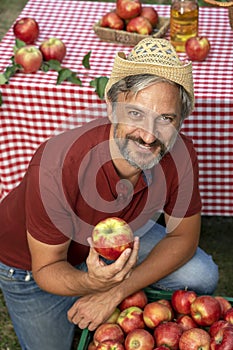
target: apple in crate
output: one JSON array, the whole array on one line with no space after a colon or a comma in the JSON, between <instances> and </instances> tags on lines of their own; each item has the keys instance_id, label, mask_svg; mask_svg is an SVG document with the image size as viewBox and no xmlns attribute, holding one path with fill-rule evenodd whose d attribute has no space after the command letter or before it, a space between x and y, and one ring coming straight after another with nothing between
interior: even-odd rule
<instances>
[{"instance_id":1,"label":"apple in crate","mask_svg":"<svg viewBox=\"0 0 233 350\"><path fill-rule=\"evenodd\" d=\"M139 16L141 12L142 6L140 0L117 0L116 3L116 13L123 19L128 20L135 17Z\"/></svg>"},{"instance_id":2,"label":"apple in crate","mask_svg":"<svg viewBox=\"0 0 233 350\"><path fill-rule=\"evenodd\" d=\"M128 24L127 22L126 31L128 32L132 32L137 33L143 35L148 35L152 33L153 29L152 25L151 24L147 18L140 16L139 16L129 20Z\"/></svg>"},{"instance_id":3,"label":"apple in crate","mask_svg":"<svg viewBox=\"0 0 233 350\"><path fill-rule=\"evenodd\" d=\"M211 45L210 47L210 43L207 37L192 37L187 40L185 44L185 49L186 53L190 60L195 61L204 61L207 57L210 51Z\"/></svg>"},{"instance_id":4,"label":"apple in crate","mask_svg":"<svg viewBox=\"0 0 233 350\"><path fill-rule=\"evenodd\" d=\"M52 37L42 42L40 46L40 50L42 53L43 57L45 61L54 60L58 60L56 61L62 62L66 54L66 46L63 41L55 37Z\"/></svg>"},{"instance_id":5,"label":"apple in crate","mask_svg":"<svg viewBox=\"0 0 233 350\"><path fill-rule=\"evenodd\" d=\"M123 331L119 325L115 323L103 323L97 327L94 333L93 337L93 341L96 346L100 343L104 342L107 340L112 340L121 343L125 342L124 341L124 335Z\"/></svg>"},{"instance_id":6,"label":"apple in crate","mask_svg":"<svg viewBox=\"0 0 233 350\"><path fill-rule=\"evenodd\" d=\"M15 63L21 65L21 71L24 73L33 73L37 71L38 71L41 66L43 59L41 51L36 47L32 45L26 45L26 46L19 48L16 52L14 58Z\"/></svg>"},{"instance_id":7,"label":"apple in crate","mask_svg":"<svg viewBox=\"0 0 233 350\"><path fill-rule=\"evenodd\" d=\"M182 350L210 350L210 342L211 338L209 334L206 330L199 328L194 328L183 332L180 338L179 343L179 349Z\"/></svg>"},{"instance_id":8,"label":"apple in crate","mask_svg":"<svg viewBox=\"0 0 233 350\"><path fill-rule=\"evenodd\" d=\"M143 318L143 310L136 306L132 306L122 311L119 316L117 320L117 322L126 334L135 329L145 328L145 324Z\"/></svg>"},{"instance_id":9,"label":"apple in crate","mask_svg":"<svg viewBox=\"0 0 233 350\"><path fill-rule=\"evenodd\" d=\"M92 236L93 246L98 253L103 257L109 260L116 260L126 248L133 248L133 242L134 238L133 233L130 227L123 219L115 217L110 217L99 222L94 228L92 232Z\"/></svg>"},{"instance_id":10,"label":"apple in crate","mask_svg":"<svg viewBox=\"0 0 233 350\"><path fill-rule=\"evenodd\" d=\"M227 310L224 316L224 320L228 321L229 323L233 325L233 307L232 307L228 310Z\"/></svg>"},{"instance_id":11,"label":"apple in crate","mask_svg":"<svg viewBox=\"0 0 233 350\"><path fill-rule=\"evenodd\" d=\"M125 25L124 20L121 18L119 16L115 11L112 11L107 13L101 18L100 22L100 26L102 27L106 27L117 30L123 30Z\"/></svg>"},{"instance_id":12,"label":"apple in crate","mask_svg":"<svg viewBox=\"0 0 233 350\"><path fill-rule=\"evenodd\" d=\"M135 329L126 335L125 342L125 350L153 350L155 343L155 341L153 335L148 331L144 329Z\"/></svg>"},{"instance_id":13,"label":"apple in crate","mask_svg":"<svg viewBox=\"0 0 233 350\"><path fill-rule=\"evenodd\" d=\"M233 332L233 325L232 325L228 322L224 320L220 319L222 320L219 320L215 322L210 326L209 331L210 336L213 337L218 333L220 329L225 328L229 328L229 326L232 330Z\"/></svg>"},{"instance_id":14,"label":"apple in crate","mask_svg":"<svg viewBox=\"0 0 233 350\"><path fill-rule=\"evenodd\" d=\"M190 314L190 307L192 302L196 299L197 295L194 291L183 290L181 289L182 290L177 290L173 292L171 299L171 303L173 308L177 313L182 314Z\"/></svg>"},{"instance_id":15,"label":"apple in crate","mask_svg":"<svg viewBox=\"0 0 233 350\"><path fill-rule=\"evenodd\" d=\"M140 16L147 18L151 24L154 29L157 25L159 20L159 16L157 11L151 6L143 6L141 11Z\"/></svg>"},{"instance_id":16,"label":"apple in crate","mask_svg":"<svg viewBox=\"0 0 233 350\"><path fill-rule=\"evenodd\" d=\"M223 318L226 312L227 311L232 307L231 303L225 298L221 296L215 296L215 300L216 298L219 302L221 307L222 315L221 315Z\"/></svg>"},{"instance_id":17,"label":"apple in crate","mask_svg":"<svg viewBox=\"0 0 233 350\"><path fill-rule=\"evenodd\" d=\"M154 302L148 303L145 307L143 311L143 318L145 323L148 328L153 329L163 322L172 320L172 313L170 309L165 305L156 301Z\"/></svg>"},{"instance_id":18,"label":"apple in crate","mask_svg":"<svg viewBox=\"0 0 233 350\"><path fill-rule=\"evenodd\" d=\"M155 341L157 346L166 346L171 350L178 350L180 337L183 332L183 331L180 325L179 325L175 322L165 322L160 324L156 327L154 331L154 335Z\"/></svg>"},{"instance_id":19,"label":"apple in crate","mask_svg":"<svg viewBox=\"0 0 233 350\"><path fill-rule=\"evenodd\" d=\"M176 319L176 323L180 325L182 327L183 331L193 328L199 327L198 326L197 324L190 315L181 315Z\"/></svg>"},{"instance_id":20,"label":"apple in crate","mask_svg":"<svg viewBox=\"0 0 233 350\"><path fill-rule=\"evenodd\" d=\"M20 19L16 21L13 27L13 30L15 37L25 42L27 45L32 44L35 42L39 35L39 26L37 21L33 18L26 17Z\"/></svg>"},{"instance_id":21,"label":"apple in crate","mask_svg":"<svg viewBox=\"0 0 233 350\"><path fill-rule=\"evenodd\" d=\"M222 328L211 338L210 345L210 349L213 350L229 350L233 349L233 329L229 328Z\"/></svg>"},{"instance_id":22,"label":"apple in crate","mask_svg":"<svg viewBox=\"0 0 233 350\"><path fill-rule=\"evenodd\" d=\"M207 295L202 295L197 297L191 305L191 309L190 309L192 317L199 326L210 326L215 322L219 320L221 315L221 307L219 302L213 296Z\"/></svg>"},{"instance_id":23,"label":"apple in crate","mask_svg":"<svg viewBox=\"0 0 233 350\"><path fill-rule=\"evenodd\" d=\"M105 322L108 323L116 323L121 311L119 311L121 310L117 307L114 311Z\"/></svg>"},{"instance_id":24,"label":"apple in crate","mask_svg":"<svg viewBox=\"0 0 233 350\"><path fill-rule=\"evenodd\" d=\"M148 299L146 293L142 290L140 290L128 296L124 299L122 301L118 306L121 311L122 311L127 308L132 306L136 306L142 309L145 307L148 302Z\"/></svg>"},{"instance_id":25,"label":"apple in crate","mask_svg":"<svg viewBox=\"0 0 233 350\"><path fill-rule=\"evenodd\" d=\"M107 340L104 342L100 343L96 346L96 350L125 350L124 345L121 343L111 340Z\"/></svg>"}]
</instances>

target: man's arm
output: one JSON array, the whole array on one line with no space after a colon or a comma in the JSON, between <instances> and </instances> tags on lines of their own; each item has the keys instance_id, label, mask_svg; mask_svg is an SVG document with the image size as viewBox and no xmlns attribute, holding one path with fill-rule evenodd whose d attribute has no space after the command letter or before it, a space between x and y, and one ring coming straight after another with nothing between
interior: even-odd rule
<instances>
[{"instance_id":1,"label":"man's arm","mask_svg":"<svg viewBox=\"0 0 233 350\"><path fill-rule=\"evenodd\" d=\"M108 290L119 284L124 279L128 277L136 263L139 246L138 238L135 238L134 246L133 250L129 249L124 251L116 262L110 265L104 264L102 260L100 260L97 252L91 246L89 255L87 259L88 272L78 270L67 262L67 254L70 243L69 239L64 244L55 245L51 245L43 243L37 240L28 232L27 234L29 247L31 253L33 277L40 287L48 292L60 295L75 296L80 296L96 292L100 292Z\"/></svg>"},{"instance_id":2,"label":"man's arm","mask_svg":"<svg viewBox=\"0 0 233 350\"><path fill-rule=\"evenodd\" d=\"M133 270L128 279L123 280L118 286L114 287L107 291L93 295L88 295L79 299L70 310L68 314L70 321L78 324L81 329L87 327L91 330L95 329L98 325L108 318L110 314L119 303L127 296L158 281L184 264L193 256L198 246L200 230L200 215L199 213L190 217L178 219L165 215L165 219L168 230L167 234L152 250L144 261Z\"/></svg>"}]
</instances>

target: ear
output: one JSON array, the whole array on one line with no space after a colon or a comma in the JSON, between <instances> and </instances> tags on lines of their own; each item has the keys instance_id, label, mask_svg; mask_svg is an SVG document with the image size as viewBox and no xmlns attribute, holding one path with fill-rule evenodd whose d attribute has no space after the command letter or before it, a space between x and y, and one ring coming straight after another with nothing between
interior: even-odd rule
<instances>
[{"instance_id":1,"label":"ear","mask_svg":"<svg viewBox=\"0 0 233 350\"><path fill-rule=\"evenodd\" d=\"M112 115L113 109L112 104L108 98L106 98L107 111L108 117L111 122L113 121L113 113Z\"/></svg>"}]
</instances>

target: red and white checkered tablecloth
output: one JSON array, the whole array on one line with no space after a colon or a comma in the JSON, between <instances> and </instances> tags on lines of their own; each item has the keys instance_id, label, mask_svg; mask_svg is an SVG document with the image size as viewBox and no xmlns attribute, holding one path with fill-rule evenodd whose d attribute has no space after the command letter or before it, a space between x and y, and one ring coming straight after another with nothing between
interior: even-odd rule
<instances>
[{"instance_id":1,"label":"red and white checkered tablecloth","mask_svg":"<svg viewBox=\"0 0 233 350\"><path fill-rule=\"evenodd\" d=\"M109 76L114 58L117 51L129 52L132 47L104 42L99 40L92 29L93 24L104 14L115 6L115 3L63 0L29 0L19 17L32 16L40 23L40 34L37 44L50 37L55 36L63 40L67 46L67 55L62 64L78 73L84 85L80 87L67 82L56 86L56 72L29 74L19 73L12 77L9 84L0 86L3 100L3 104L0 108L0 163L1 199L19 183L36 148L47 138L65 128L80 125L92 119L106 115L105 103L101 101L89 84L91 79L98 76ZM203 200L203 215L233 216L233 59L233 31L229 26L228 9L204 7L200 8L199 35L206 35L210 40L212 48L207 60L201 63L193 62L196 105L195 111L184 124L183 130L193 138L198 154L200 165L200 187ZM10 58L13 54L14 39L12 27L0 43L0 72L10 64ZM82 58L91 50L91 69L86 76L87 71L82 65ZM169 17L169 5L155 5L159 15Z\"/></svg>"}]
</instances>

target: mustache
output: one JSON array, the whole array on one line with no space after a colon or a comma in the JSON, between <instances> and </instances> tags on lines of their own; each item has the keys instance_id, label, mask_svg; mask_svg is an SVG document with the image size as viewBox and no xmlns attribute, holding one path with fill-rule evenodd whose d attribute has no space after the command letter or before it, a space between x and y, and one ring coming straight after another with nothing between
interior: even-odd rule
<instances>
[{"instance_id":1,"label":"mustache","mask_svg":"<svg viewBox=\"0 0 233 350\"><path fill-rule=\"evenodd\" d=\"M159 146L163 148L164 148L164 144L158 139L157 139L151 143L147 143L141 138L139 138L131 136L127 136L127 139L130 140L131 140L145 146L146 145L150 147Z\"/></svg>"}]
</instances>

